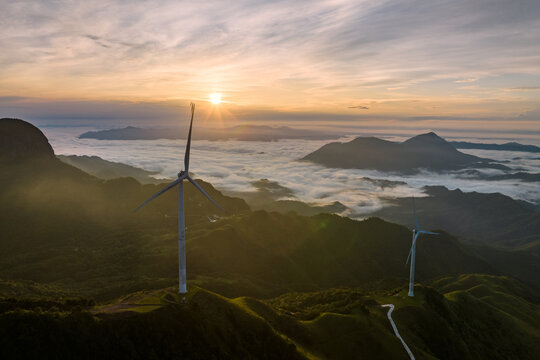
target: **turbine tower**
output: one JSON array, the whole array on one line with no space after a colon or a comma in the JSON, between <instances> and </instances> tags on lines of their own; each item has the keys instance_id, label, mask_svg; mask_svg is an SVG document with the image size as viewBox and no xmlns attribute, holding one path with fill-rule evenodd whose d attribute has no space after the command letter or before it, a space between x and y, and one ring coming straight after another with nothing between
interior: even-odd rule
<instances>
[{"instance_id":1,"label":"turbine tower","mask_svg":"<svg viewBox=\"0 0 540 360\"><path fill-rule=\"evenodd\" d=\"M424 230L421 230L418 221L416 214L416 210L414 196L413 198L413 205L414 223L414 227L412 231L412 245L407 259L406 264L410 261L408 260L411 259L410 272L409 292L408 294L409 298L414 296L414 283L415 261L416 243L417 239L420 234L426 234L439 235L436 233Z\"/></svg>"},{"instance_id":2,"label":"turbine tower","mask_svg":"<svg viewBox=\"0 0 540 360\"><path fill-rule=\"evenodd\" d=\"M186 178L191 183L205 196L214 204L219 208L224 211L222 207L208 195L198 183L189 176L189 169L190 151L193 120L195 107L195 103L191 103L191 118L190 125L186 147L184 163L184 169L177 174L177 179L158 192L140 205L134 211L136 212L153 200L167 191L178 185L178 194L179 210L178 215L179 237L178 251L179 267L179 294L187 294L186 263L185 240L185 224L184 207L183 186L183 182Z\"/></svg>"}]
</instances>

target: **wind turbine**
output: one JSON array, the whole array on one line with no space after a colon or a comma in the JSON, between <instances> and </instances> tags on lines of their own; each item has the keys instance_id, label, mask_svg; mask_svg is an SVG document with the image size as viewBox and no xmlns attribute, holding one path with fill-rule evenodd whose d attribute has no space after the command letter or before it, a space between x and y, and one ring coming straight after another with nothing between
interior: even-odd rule
<instances>
[{"instance_id":1,"label":"wind turbine","mask_svg":"<svg viewBox=\"0 0 540 360\"><path fill-rule=\"evenodd\" d=\"M414 196L413 198L413 203L414 223L414 227L412 231L412 245L407 259L406 264L410 261L408 260L411 259L410 272L409 292L408 294L409 298L414 296L414 282L415 260L416 242L419 235L422 234L426 234L439 235L436 233L424 230L421 230L418 221L416 214L416 210Z\"/></svg>"},{"instance_id":2,"label":"wind turbine","mask_svg":"<svg viewBox=\"0 0 540 360\"><path fill-rule=\"evenodd\" d=\"M189 176L189 168L190 152L192 129L195 106L195 104L191 102L191 118L190 125L186 147L184 163L184 170L181 170L177 175L177 179L171 183L144 202L134 210L136 212L153 200L167 191L178 185L178 194L179 210L178 215L179 237L179 247L178 251L179 267L179 294L187 294L186 265L185 238L185 224L184 207L183 186L183 182L186 178L191 183L205 196L214 204L223 211L225 211L221 206L208 195L198 183Z\"/></svg>"}]
</instances>

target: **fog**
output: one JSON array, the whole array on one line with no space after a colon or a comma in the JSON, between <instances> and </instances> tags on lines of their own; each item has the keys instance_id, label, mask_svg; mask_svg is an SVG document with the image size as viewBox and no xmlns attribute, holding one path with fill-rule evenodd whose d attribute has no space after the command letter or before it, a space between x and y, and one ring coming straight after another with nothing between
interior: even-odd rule
<instances>
[{"instance_id":1,"label":"fog","mask_svg":"<svg viewBox=\"0 0 540 360\"><path fill-rule=\"evenodd\" d=\"M322 205L338 201L350 208L343 215L360 216L385 207L385 198L423 196L422 187L426 185L443 185L451 189L458 188L467 192L474 191L486 193L497 192L516 198L540 204L540 187L538 183L515 180L493 181L480 180L459 172L444 174L425 172L407 176L370 170L346 169L333 169L297 160L328 142L324 140L282 140L274 142L244 141L199 141L192 143L191 170L195 176L211 183L222 192L254 192L258 190L251 183L260 179L268 179L292 190L296 199L310 203ZM78 139L77 135L87 130L83 128L45 128L45 132L57 154L95 155L107 160L124 163L145 169L159 172L158 178L174 178L183 165L185 140L156 140L116 141L85 139ZM532 153L476 150L467 150L463 152L502 161L516 171L540 172L540 156ZM384 186L364 178L402 181L406 183ZM476 169L483 174L497 173L498 170ZM339 141L348 141L352 137L345 137Z\"/></svg>"}]
</instances>

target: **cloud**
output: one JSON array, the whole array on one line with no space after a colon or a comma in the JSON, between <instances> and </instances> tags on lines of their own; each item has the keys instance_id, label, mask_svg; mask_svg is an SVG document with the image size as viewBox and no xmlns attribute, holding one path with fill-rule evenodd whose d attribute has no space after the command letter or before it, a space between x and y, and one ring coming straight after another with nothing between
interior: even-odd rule
<instances>
[{"instance_id":1,"label":"cloud","mask_svg":"<svg viewBox=\"0 0 540 360\"><path fill-rule=\"evenodd\" d=\"M525 120L534 121L535 123L539 122L540 118L540 107L537 107L533 109L530 109L520 114L519 114L517 118L521 120Z\"/></svg>"},{"instance_id":2,"label":"cloud","mask_svg":"<svg viewBox=\"0 0 540 360\"><path fill-rule=\"evenodd\" d=\"M455 83L469 83L478 81L478 79L476 78L466 78L468 79L464 79L455 81Z\"/></svg>"},{"instance_id":3,"label":"cloud","mask_svg":"<svg viewBox=\"0 0 540 360\"><path fill-rule=\"evenodd\" d=\"M0 96L0 103L5 103L12 104L17 103L26 99L25 97L19 96Z\"/></svg>"},{"instance_id":4,"label":"cloud","mask_svg":"<svg viewBox=\"0 0 540 360\"><path fill-rule=\"evenodd\" d=\"M537 139L540 134L540 112L536 106L530 106L524 111L510 116L496 115L438 115L439 107L433 107L437 112L432 115L410 116L406 112L395 114L378 114L372 110L380 104L376 101L368 100L371 105L369 111L350 111L343 113L308 111L288 111L263 108L244 107L227 104L221 105L219 111L215 111L210 104L200 99L197 101L197 121L201 127L230 127L244 124L281 126L322 131L340 132L344 135L389 136L387 135L409 136L433 130L445 137L460 137L505 138L513 141L525 138ZM182 126L188 121L188 110L189 100L137 101L63 100L50 100L11 95L0 97L0 117L12 117L24 119L40 126L86 126L101 129L108 129L129 126L146 127L144 128ZM405 101L395 101L396 108L406 107L412 104L428 107L429 103L419 102L412 99ZM495 111L500 108L493 102L489 102Z\"/></svg>"},{"instance_id":5,"label":"cloud","mask_svg":"<svg viewBox=\"0 0 540 360\"><path fill-rule=\"evenodd\" d=\"M380 209L386 205L385 198L392 197L423 196L421 188L426 185L444 185L451 189L459 188L464 191L499 192L519 199L540 202L540 189L537 183L522 183L516 180L492 181L480 181L459 173L441 174L426 172L408 176L403 176L370 170L346 169L333 169L306 162L295 161L323 145L326 141L284 140L275 142L197 141L192 144L192 170L196 176L213 183L218 189L227 192L255 192L261 184L261 179L268 179L263 182L275 189L291 191L298 200L323 205L339 201L351 209L350 213L359 216ZM176 140L134 141L105 141L75 138L86 129L43 128L57 154L96 155L107 160L121 162L155 171L166 177L174 177L181 168L185 142ZM520 160L514 160L507 165L540 173L540 161L535 154L519 154L496 151L472 151L467 152L504 161L520 156ZM376 181L372 179L383 179L394 182L391 187L386 181Z\"/></svg>"},{"instance_id":6,"label":"cloud","mask_svg":"<svg viewBox=\"0 0 540 360\"><path fill-rule=\"evenodd\" d=\"M350 106L347 108L354 109L359 109L366 110L370 108L366 106L364 106L358 105L356 106Z\"/></svg>"},{"instance_id":7,"label":"cloud","mask_svg":"<svg viewBox=\"0 0 540 360\"><path fill-rule=\"evenodd\" d=\"M0 117L14 117L29 120L36 120L40 123L53 123L67 125L95 124L95 122L109 122L113 120L128 120L132 122L153 120L154 122L159 120L166 121L185 118L187 102L182 103L169 101L153 102L81 100L62 100L50 101L17 96L5 96L0 98L2 105L0 109Z\"/></svg>"},{"instance_id":8,"label":"cloud","mask_svg":"<svg viewBox=\"0 0 540 360\"><path fill-rule=\"evenodd\" d=\"M106 44L103 42L102 42L100 37L93 35L87 34L89 35L85 35L85 37L90 39L94 41L99 45L102 47L107 48L111 48L111 46Z\"/></svg>"},{"instance_id":9,"label":"cloud","mask_svg":"<svg viewBox=\"0 0 540 360\"><path fill-rule=\"evenodd\" d=\"M540 86L523 86L519 87L516 87L508 89L508 90L513 91L536 91L540 90Z\"/></svg>"},{"instance_id":10,"label":"cloud","mask_svg":"<svg viewBox=\"0 0 540 360\"><path fill-rule=\"evenodd\" d=\"M303 106L332 108L337 98L350 102L357 95L382 99L388 90L422 86L423 96L430 98L436 95L447 100L454 90L443 90L435 84L439 81L464 82L507 74L539 75L540 33L540 4L535 0L522 0L494 3L488 0L424 1L419 0L345 1L254 1L242 0L229 3L215 0L200 2L164 0L148 1L38 2L28 0L2 3L0 18L4 27L0 37L0 89L21 96L60 98L150 99L200 98L209 92L219 90L239 104L254 105L267 104L273 108Z\"/></svg>"}]
</instances>

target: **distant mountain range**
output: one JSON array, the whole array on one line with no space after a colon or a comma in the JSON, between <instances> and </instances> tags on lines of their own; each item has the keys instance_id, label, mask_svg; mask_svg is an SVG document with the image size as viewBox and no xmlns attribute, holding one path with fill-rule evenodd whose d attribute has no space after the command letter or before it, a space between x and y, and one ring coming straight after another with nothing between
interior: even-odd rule
<instances>
[{"instance_id":1,"label":"distant mountain range","mask_svg":"<svg viewBox=\"0 0 540 360\"><path fill-rule=\"evenodd\" d=\"M515 142L510 142L502 144L484 143L465 142L455 141L449 142L454 146L459 149L472 149L489 150L506 151L527 152L536 153L540 153L540 147L532 145L526 145Z\"/></svg>"},{"instance_id":2,"label":"distant mountain range","mask_svg":"<svg viewBox=\"0 0 540 360\"><path fill-rule=\"evenodd\" d=\"M496 245L514 248L532 244L536 244L540 252L540 205L514 199L498 193L463 192L458 189L450 190L442 186L428 186L423 188L428 196L415 199L421 206L421 211L426 214L422 222L428 227L447 230L463 238L478 244ZM346 206L339 202L324 205L310 204L297 199L292 191L276 182L265 179L261 179L251 184L257 188L257 192L229 192L230 195L241 197L255 210L275 211L285 214L291 212L305 216L311 216L323 213L341 213L347 210ZM59 159L97 177L104 179L112 179L122 177L132 177L143 183L157 183L165 181L153 178L150 172L120 163L110 162L94 156L70 156L58 155ZM392 222L407 225L411 225L411 198L385 199L386 206L381 210L371 214ZM403 182L363 177L363 181L368 181L381 188L383 192L385 188L407 184ZM491 177L500 178L505 175L495 175ZM536 174L525 174L532 177Z\"/></svg>"},{"instance_id":3,"label":"distant mountain range","mask_svg":"<svg viewBox=\"0 0 540 360\"><path fill-rule=\"evenodd\" d=\"M329 167L344 168L370 169L388 172L410 173L424 169L434 171L440 171L457 170L467 168L492 168L504 170L509 170L509 168L492 160L462 153L449 143L435 133L431 132L413 137L401 143L388 141L372 137L359 137L347 143L336 142L327 144L306 156L301 160L314 162Z\"/></svg>"},{"instance_id":4,"label":"distant mountain range","mask_svg":"<svg viewBox=\"0 0 540 360\"><path fill-rule=\"evenodd\" d=\"M239 126L220 128L197 128L193 133L193 140L229 140L252 141L274 141L282 139L299 139L324 140L337 139L343 135L335 132L299 129L282 126L277 127L256 125L239 125ZM187 134L185 129L180 127L170 128L141 128L129 126L124 128L98 131L92 131L81 134L78 138L88 138L102 140L144 140L167 139L185 139Z\"/></svg>"},{"instance_id":5,"label":"distant mountain range","mask_svg":"<svg viewBox=\"0 0 540 360\"><path fill-rule=\"evenodd\" d=\"M497 193L464 192L458 189L450 190L443 186L425 186L424 190L427 196L415 198L422 217L422 224L433 229L443 229L476 244L517 248L528 246L540 255L540 205L519 200ZM323 213L341 213L349 209L340 202L324 205L309 204L296 199L291 190L273 181L262 179L253 183L258 192L236 193L237 196L244 198L251 208L278 212L285 214L291 212L307 216ZM384 198L385 207L369 215L407 226L412 225L412 198ZM374 182L383 192L385 187L399 185L404 183L376 179L364 178L364 180ZM365 217L365 214L350 214L354 217L359 216Z\"/></svg>"},{"instance_id":6,"label":"distant mountain range","mask_svg":"<svg viewBox=\"0 0 540 360\"><path fill-rule=\"evenodd\" d=\"M540 173L531 173L522 171L512 172L509 171L502 174L495 174L485 173L475 169L466 169L455 174L465 178L474 179L485 181L517 180L524 182L540 182Z\"/></svg>"},{"instance_id":7,"label":"distant mountain range","mask_svg":"<svg viewBox=\"0 0 540 360\"><path fill-rule=\"evenodd\" d=\"M510 197L497 193L462 192L460 189L450 190L442 186L425 186L424 190L428 196L416 198L416 203L422 227L444 229L475 243L511 247L517 247L527 245L536 244L540 256L540 210L537 205L523 201L515 200ZM395 199L386 199L389 206L370 215L390 221L406 225L412 225L412 198L399 198Z\"/></svg>"},{"instance_id":8,"label":"distant mountain range","mask_svg":"<svg viewBox=\"0 0 540 360\"><path fill-rule=\"evenodd\" d=\"M80 156L74 155L58 155L57 158L67 164L71 165L99 178L107 180L124 177L131 177L144 184L152 183L153 184L163 183L165 180L160 180L151 176L159 173L150 171L149 171L121 163L108 161L96 156L88 156L84 155Z\"/></svg>"}]
</instances>

